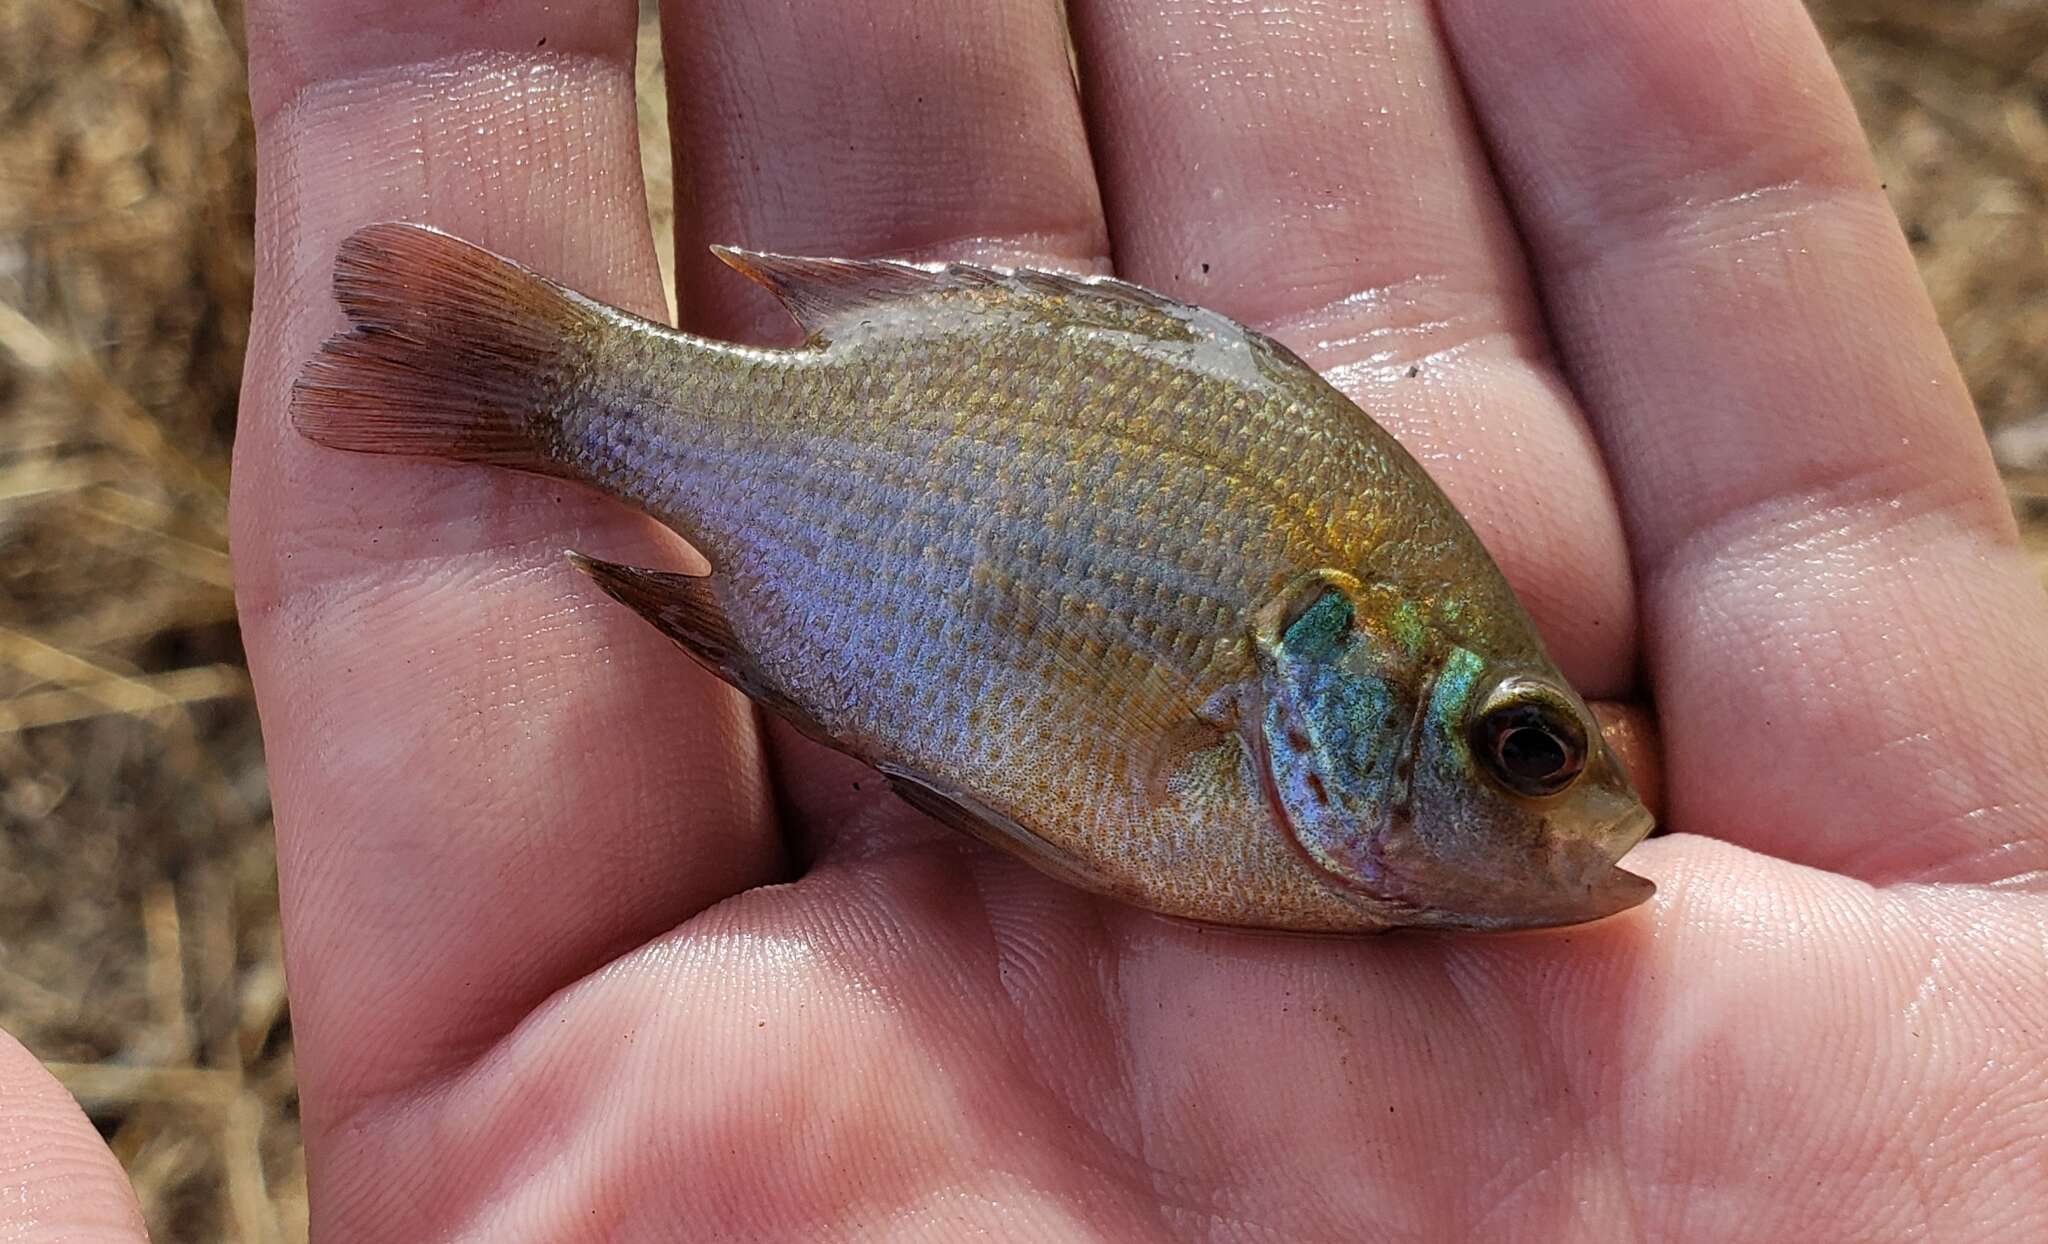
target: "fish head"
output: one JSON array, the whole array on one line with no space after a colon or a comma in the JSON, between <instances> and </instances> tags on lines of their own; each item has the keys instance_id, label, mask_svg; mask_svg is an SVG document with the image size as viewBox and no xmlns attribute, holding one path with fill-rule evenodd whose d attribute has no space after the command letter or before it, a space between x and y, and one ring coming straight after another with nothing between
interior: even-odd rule
<instances>
[{"instance_id":1,"label":"fish head","mask_svg":"<svg viewBox=\"0 0 2048 1244\"><path fill-rule=\"evenodd\" d=\"M1533 642L1506 642L1499 653L1447 632L1400 592L1374 590L1338 572L1320 571L1270 606L1255 631L1261 674L1247 738L1276 827L1326 880L1395 923L1459 929L1518 929L1574 924L1614 914L1645 901L1654 886L1616 862L1651 830L1653 819L1605 742L1589 709Z\"/></svg>"}]
</instances>

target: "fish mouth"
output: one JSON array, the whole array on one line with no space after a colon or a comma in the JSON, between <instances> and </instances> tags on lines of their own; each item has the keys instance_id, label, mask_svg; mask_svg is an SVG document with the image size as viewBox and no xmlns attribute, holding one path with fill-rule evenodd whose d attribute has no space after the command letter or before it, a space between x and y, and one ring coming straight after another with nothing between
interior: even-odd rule
<instances>
[{"instance_id":1,"label":"fish mouth","mask_svg":"<svg viewBox=\"0 0 2048 1244\"><path fill-rule=\"evenodd\" d=\"M1657 891L1651 880L1620 867L1619 861L1651 831L1655 820L1649 810L1638 803L1599 832L1575 845L1577 849L1560 852L1555 873L1518 891L1512 899L1513 913L1484 917L1469 926L1503 930L1555 928L1601 920L1643 904Z\"/></svg>"},{"instance_id":2,"label":"fish mouth","mask_svg":"<svg viewBox=\"0 0 2048 1244\"><path fill-rule=\"evenodd\" d=\"M1504 886L1498 900L1484 904L1489 910L1475 913L1460 926L1477 929L1523 930L1565 927L1602 920L1641 905L1654 895L1657 886L1649 879L1621 867L1619 862L1655 829L1655 816L1637 795L1604 742L1595 734L1595 759L1568 804L1545 815L1538 854L1518 883Z\"/></svg>"},{"instance_id":3,"label":"fish mouth","mask_svg":"<svg viewBox=\"0 0 2048 1244\"><path fill-rule=\"evenodd\" d=\"M1490 923L1488 927L1504 930L1551 928L1582 924L1614 916L1644 903L1655 893L1656 885L1648 879L1615 865L1608 865L1605 871L1583 886L1539 896L1525 912Z\"/></svg>"},{"instance_id":4,"label":"fish mouth","mask_svg":"<svg viewBox=\"0 0 2048 1244\"><path fill-rule=\"evenodd\" d=\"M1639 803L1613 819L1598 832L1560 844L1551 856L1549 866L1511 878L1495 874L1489 884L1459 886L1462 893L1430 901L1419 887L1404 895L1423 917L1414 922L1439 929L1490 932L1539 930L1581 925L1609 918L1645 903L1656 891L1653 881L1619 866L1618 861L1650 831L1655 821Z\"/></svg>"},{"instance_id":5,"label":"fish mouth","mask_svg":"<svg viewBox=\"0 0 2048 1244\"><path fill-rule=\"evenodd\" d=\"M1645 903L1657 891L1653 881L1615 865L1580 886L1552 887L1517 893L1487 912L1441 910L1418 922L1439 929L1481 932L1517 932L1575 927L1611 918Z\"/></svg>"},{"instance_id":6,"label":"fish mouth","mask_svg":"<svg viewBox=\"0 0 2048 1244\"><path fill-rule=\"evenodd\" d=\"M1610 822L1598 839L1599 845L1591 854L1596 863L1590 862L1583 875L1599 880L1609 871L1620 872L1619 862L1648 836L1655 827L1655 818L1650 809L1635 799L1632 793L1628 797L1631 806L1621 815Z\"/></svg>"}]
</instances>

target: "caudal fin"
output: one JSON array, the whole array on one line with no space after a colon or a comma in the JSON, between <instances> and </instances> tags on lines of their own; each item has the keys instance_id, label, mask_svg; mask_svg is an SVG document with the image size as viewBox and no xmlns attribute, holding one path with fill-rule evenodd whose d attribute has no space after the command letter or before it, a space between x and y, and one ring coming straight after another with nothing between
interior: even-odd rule
<instances>
[{"instance_id":1,"label":"caudal fin","mask_svg":"<svg viewBox=\"0 0 2048 1244\"><path fill-rule=\"evenodd\" d=\"M290 416L303 435L330 447L368 453L416 455L498 465L547 474L563 473L555 453L562 412L592 360L606 326L602 307L516 264L448 235L417 225L379 222L349 235L338 250L333 288L351 326L325 343L294 385Z\"/></svg>"}]
</instances>

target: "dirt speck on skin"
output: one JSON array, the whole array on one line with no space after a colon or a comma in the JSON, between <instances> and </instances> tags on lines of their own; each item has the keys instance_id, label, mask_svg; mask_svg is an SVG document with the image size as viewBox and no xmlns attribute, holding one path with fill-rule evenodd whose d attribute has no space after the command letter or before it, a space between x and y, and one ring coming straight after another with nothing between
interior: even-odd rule
<instances>
[{"instance_id":1,"label":"dirt speck on skin","mask_svg":"<svg viewBox=\"0 0 2048 1244\"><path fill-rule=\"evenodd\" d=\"M225 490L250 298L252 149L241 74L240 0L10 0L0 6L0 466L0 1023L56 1068L129 1168L156 1241L302 1241L305 1211L289 1019L285 1008L264 768L228 587ZM1884 179L1988 427L2031 550L2048 573L2048 287L2048 55L2048 5L2007 0L1815 0L1813 6L1870 129ZM656 246L672 273L671 183L657 40L643 18L641 119Z\"/></svg>"}]
</instances>

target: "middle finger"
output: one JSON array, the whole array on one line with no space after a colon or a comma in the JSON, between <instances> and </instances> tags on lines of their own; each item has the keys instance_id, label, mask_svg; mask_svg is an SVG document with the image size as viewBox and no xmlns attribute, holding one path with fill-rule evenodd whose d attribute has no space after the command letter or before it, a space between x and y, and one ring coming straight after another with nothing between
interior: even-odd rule
<instances>
[{"instance_id":1,"label":"middle finger","mask_svg":"<svg viewBox=\"0 0 2048 1244\"><path fill-rule=\"evenodd\" d=\"M677 184L678 306L685 329L755 340L790 340L796 330L770 297L717 264L706 248L715 242L797 254L952 258L1085 271L1107 271L1107 238L1073 79L1060 0L871 0L857 5L808 0L666 0L663 18ZM778 727L779 776L794 827L816 836L858 822L870 847L906 822L867 771Z\"/></svg>"},{"instance_id":2,"label":"middle finger","mask_svg":"<svg viewBox=\"0 0 2048 1244\"><path fill-rule=\"evenodd\" d=\"M765 295L724 269L705 249L717 242L798 254L951 258L1084 270L1105 269L1107 239L1071 72L1059 0L875 0L854 6L809 0L668 0L663 16L678 187L676 240L683 327L753 337L789 337L788 320Z\"/></svg>"}]
</instances>

